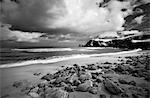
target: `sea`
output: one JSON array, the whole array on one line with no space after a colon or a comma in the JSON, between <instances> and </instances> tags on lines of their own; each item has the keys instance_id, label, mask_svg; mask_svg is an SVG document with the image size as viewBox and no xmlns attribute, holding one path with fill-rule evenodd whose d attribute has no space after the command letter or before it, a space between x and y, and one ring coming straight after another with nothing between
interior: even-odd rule
<instances>
[{"instance_id":1,"label":"sea","mask_svg":"<svg viewBox=\"0 0 150 98\"><path fill-rule=\"evenodd\" d=\"M111 48L107 47L108 48L102 47L79 47L77 48L12 48L1 48L0 53L0 68L14 67L21 66L29 65L34 64L42 64L53 63L62 61L71 59L82 58L94 56L100 56L109 54L114 53L119 53L125 51L120 49L115 48Z\"/></svg>"}]
</instances>

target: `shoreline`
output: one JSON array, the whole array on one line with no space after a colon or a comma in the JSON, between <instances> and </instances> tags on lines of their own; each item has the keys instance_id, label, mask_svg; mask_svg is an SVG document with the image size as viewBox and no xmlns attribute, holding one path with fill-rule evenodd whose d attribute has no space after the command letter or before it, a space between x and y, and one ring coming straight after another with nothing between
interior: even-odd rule
<instances>
[{"instance_id":1,"label":"shoreline","mask_svg":"<svg viewBox=\"0 0 150 98\"><path fill-rule=\"evenodd\" d=\"M150 55L150 51L148 50L146 51L142 51L129 53L113 55L94 56L92 56L88 58L84 58L80 59L81 58L67 60L54 63L48 64L35 64L28 66L13 67L9 68L0 68L1 74L2 74L1 79L2 96L6 95L10 95L9 96L5 98L11 98L13 96L15 98L20 98L20 94L22 95L21 98L30 98L29 96L27 97L27 95L21 93L20 90L22 88L15 88L12 86L15 81L19 81L24 80L30 81L32 83L37 83L41 82L40 78L44 75L48 74L46 73L50 73L52 74L67 67L71 67L73 64L77 64L81 66L84 66L89 64L104 65L105 65L104 63L108 62L112 64L116 64L121 62L121 60L125 60L126 57L131 57L143 55ZM91 98L97 98L95 95L89 95L94 97ZM88 93L84 95L88 98L90 98L86 96ZM80 92L74 92L78 94ZM35 74L40 74L36 76ZM7 93L10 92L9 94ZM79 97L74 97L77 98ZM81 94L83 94L82 92ZM85 98L84 96L83 98Z\"/></svg>"},{"instance_id":2,"label":"shoreline","mask_svg":"<svg viewBox=\"0 0 150 98\"><path fill-rule=\"evenodd\" d=\"M77 54L70 56L71 55L67 56L59 56L56 58L51 58L53 59L48 58L44 60L32 60L24 61L16 63L4 64L0 65L0 69L3 68L8 68L15 67L26 66L38 64L46 64L55 63L63 61L75 59L79 59L93 57L100 56L98 57L103 56L115 55L126 54L130 53L139 52L143 50L141 49L133 49L135 50L124 51L118 52L108 53L94 54Z\"/></svg>"}]
</instances>

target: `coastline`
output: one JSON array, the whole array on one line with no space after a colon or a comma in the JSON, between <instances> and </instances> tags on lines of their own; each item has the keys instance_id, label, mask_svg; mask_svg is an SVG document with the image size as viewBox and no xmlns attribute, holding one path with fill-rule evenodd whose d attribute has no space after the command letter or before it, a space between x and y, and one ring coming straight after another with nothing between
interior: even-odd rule
<instances>
[{"instance_id":1,"label":"coastline","mask_svg":"<svg viewBox=\"0 0 150 98\"><path fill-rule=\"evenodd\" d=\"M4 68L0 69L2 75L1 78L1 88L2 96L8 96L4 98L30 98L30 97L25 95L20 92L20 88L17 88L17 89L13 87L12 86L15 81L26 80L33 83L37 83L41 82L40 78L44 75L48 73L54 73L64 68L72 66L73 64L77 64L81 66L83 66L89 64L101 64L106 62L110 62L111 64L115 63L119 63L120 61L125 59L125 57L132 56L130 57L134 56L145 55L150 54L150 51L148 50L146 51L136 51L128 53L120 54L100 55L92 56L84 58L78 58L66 60L54 63L48 64L35 64L28 66L23 66L8 68ZM41 73L38 76L34 75L36 73ZM94 97L92 94L93 98L98 98L96 96ZM8 93L9 91L9 95ZM77 98L76 96L75 98ZM88 96L87 98L89 98Z\"/></svg>"}]
</instances>

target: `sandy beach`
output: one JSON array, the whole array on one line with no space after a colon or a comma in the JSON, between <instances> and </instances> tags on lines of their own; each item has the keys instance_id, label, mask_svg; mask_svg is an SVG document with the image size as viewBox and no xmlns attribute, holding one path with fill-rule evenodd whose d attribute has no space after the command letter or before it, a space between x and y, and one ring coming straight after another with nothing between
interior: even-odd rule
<instances>
[{"instance_id":1,"label":"sandy beach","mask_svg":"<svg viewBox=\"0 0 150 98\"><path fill-rule=\"evenodd\" d=\"M48 73L53 74L68 67L68 68L74 66L72 65L76 64L80 66L87 66L88 64L92 64L102 66L112 66L112 67L120 63L125 64L126 60L127 60L126 57L133 57L149 55L150 57L150 51L148 50L146 51L142 51L138 52L121 54L113 55L96 56L85 58L79 59L81 58L76 59L61 61L56 63L50 64L37 64L33 65L16 67L8 68L2 68L0 69L1 77L1 98L44 98L40 96L38 96L36 97L29 94L26 94L23 90L22 92L23 87L27 86L28 85L36 85L44 81L44 82L47 80L41 80L42 77ZM129 92L132 93L132 94L126 97L119 97L121 96L120 94L114 95L109 92L109 89L108 91L103 88L103 82L99 84L99 86L102 85L101 88L102 86L101 90L98 90L99 92L95 94L89 93L88 91L86 92L76 91L70 92L66 92L69 93L69 97L60 97L63 98L148 98L147 92L149 93L150 89L149 90L147 86L146 88L145 86L150 85L150 82L140 77L131 76L130 74L124 74L118 73L112 74L113 72L112 73L108 71L109 72L104 73L104 75L110 75L112 78L112 80L117 80L120 78L122 78L128 81L132 80L132 81L136 82L136 87L140 87L140 85L143 85L144 87L142 87L148 91L142 92L146 95L137 95L138 97L134 97L133 93L136 96L136 94L140 92ZM123 89L129 87L131 86L122 84L119 82L119 86ZM16 86L15 83L19 82L17 81L22 81L20 82L24 83ZM43 97L46 98L53 98L51 97ZM103 96L104 94L104 97L100 97ZM139 65L142 66L142 65L143 64ZM54 97L57 98L59 97Z\"/></svg>"}]
</instances>

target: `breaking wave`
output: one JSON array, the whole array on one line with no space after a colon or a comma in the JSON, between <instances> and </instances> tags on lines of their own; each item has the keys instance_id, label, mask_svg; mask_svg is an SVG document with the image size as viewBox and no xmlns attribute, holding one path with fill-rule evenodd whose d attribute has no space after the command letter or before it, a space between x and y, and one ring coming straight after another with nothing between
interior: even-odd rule
<instances>
[{"instance_id":1,"label":"breaking wave","mask_svg":"<svg viewBox=\"0 0 150 98\"><path fill-rule=\"evenodd\" d=\"M67 60L75 59L82 58L86 58L100 56L116 55L122 54L131 53L137 52L143 50L141 49L134 49L136 50L124 51L120 52L108 53L94 54L79 54L71 55L59 56L55 56L45 59L31 60L25 61L14 63L0 65L0 68L5 68L14 67L23 66L35 64L43 64L54 63Z\"/></svg>"}]
</instances>

